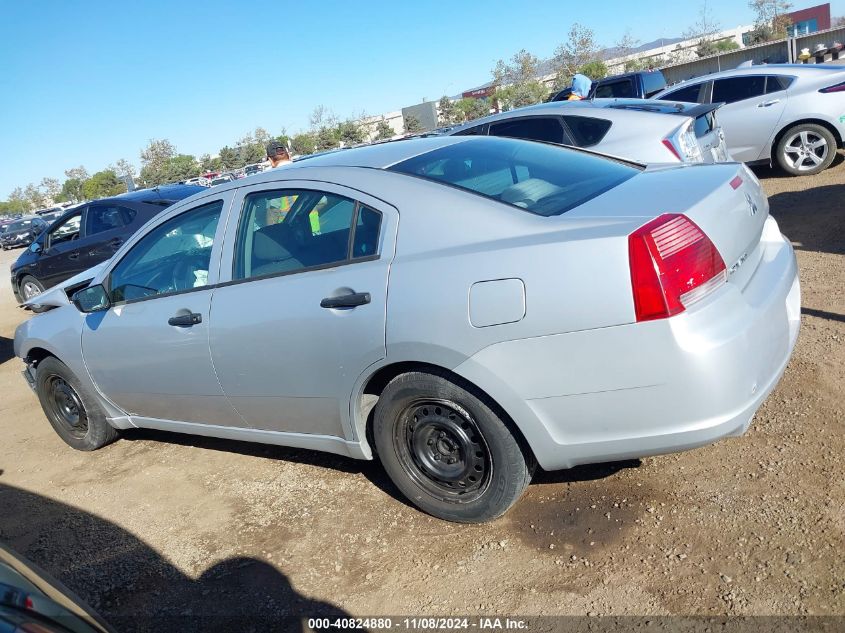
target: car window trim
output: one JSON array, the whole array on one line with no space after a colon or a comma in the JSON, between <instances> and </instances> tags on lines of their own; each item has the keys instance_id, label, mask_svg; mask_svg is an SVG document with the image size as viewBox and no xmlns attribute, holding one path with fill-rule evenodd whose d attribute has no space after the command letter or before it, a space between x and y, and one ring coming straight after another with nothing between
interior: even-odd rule
<instances>
[{"instance_id":1,"label":"car window trim","mask_svg":"<svg viewBox=\"0 0 845 633\"><path fill-rule=\"evenodd\" d=\"M128 256L139 242L150 233L162 225L186 213L217 202L221 202L222 206L215 233L220 230L221 225L225 226L231 207L231 199L227 200L227 194L231 196L231 192L221 192L220 198L212 195L204 196L195 202L199 203L180 210L169 217L163 217L161 221L152 226L142 235L135 233L132 237L133 241L121 258L112 265L100 283L104 288L110 300L110 307L126 305L159 298L174 296L216 287L218 284L208 284L204 286L165 293L161 293L139 298L115 302L111 302L111 286L113 270ZM214 263L213 257L209 264L209 274ZM214 253L214 244L212 244L212 256Z\"/></svg>"},{"instance_id":2,"label":"car window trim","mask_svg":"<svg viewBox=\"0 0 845 633\"><path fill-rule=\"evenodd\" d=\"M303 187L287 187L279 188L275 187L270 189L254 190L242 195L242 204L238 216L238 224L235 236L235 250L232 255L231 272L232 280L214 285L220 287L253 280L289 275L335 267L349 264L376 260L381 257L381 241L384 215L381 211L343 194L338 194L318 188L311 189ZM351 200L355 203L348 241L346 258L340 261L301 268L296 270L235 279L238 256L237 250L240 243L242 229L244 225L242 221L247 199L251 195L282 191L298 191L307 191L338 196ZM354 239L357 223L358 213L361 205L379 214L380 218L379 231L377 238L378 251L374 255L359 257L353 257Z\"/></svg>"}]
</instances>

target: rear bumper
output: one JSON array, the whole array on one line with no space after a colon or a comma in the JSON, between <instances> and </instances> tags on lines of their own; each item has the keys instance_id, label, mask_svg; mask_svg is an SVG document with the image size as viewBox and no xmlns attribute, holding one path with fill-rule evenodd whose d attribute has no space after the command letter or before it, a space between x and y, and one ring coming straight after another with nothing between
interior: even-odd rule
<instances>
[{"instance_id":1,"label":"rear bumper","mask_svg":"<svg viewBox=\"0 0 845 633\"><path fill-rule=\"evenodd\" d=\"M800 290L794 253L772 219L763 236L761 262L742 288L730 282L699 305L670 319L505 342L486 348L455 370L488 391L515 420L544 468L551 469L686 450L746 431L756 411L781 378L798 337L800 318Z\"/></svg>"}]
</instances>

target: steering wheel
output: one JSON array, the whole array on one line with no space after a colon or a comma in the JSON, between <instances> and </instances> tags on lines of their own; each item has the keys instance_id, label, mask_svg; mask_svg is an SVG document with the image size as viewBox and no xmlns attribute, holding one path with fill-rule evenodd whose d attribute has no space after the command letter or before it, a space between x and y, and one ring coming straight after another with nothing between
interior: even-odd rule
<instances>
[{"instance_id":1,"label":"steering wheel","mask_svg":"<svg viewBox=\"0 0 845 633\"><path fill-rule=\"evenodd\" d=\"M187 257L176 262L172 270L170 286L170 290L175 291L185 290L193 287L195 280L194 273L197 269L194 258L192 257Z\"/></svg>"}]
</instances>

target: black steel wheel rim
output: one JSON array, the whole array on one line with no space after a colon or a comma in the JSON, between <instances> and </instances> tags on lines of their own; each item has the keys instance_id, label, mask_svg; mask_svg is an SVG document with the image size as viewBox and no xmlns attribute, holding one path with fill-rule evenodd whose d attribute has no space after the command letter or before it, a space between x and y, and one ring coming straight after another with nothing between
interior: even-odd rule
<instances>
[{"instance_id":1,"label":"black steel wheel rim","mask_svg":"<svg viewBox=\"0 0 845 633\"><path fill-rule=\"evenodd\" d=\"M47 406L52 419L67 430L75 438L81 439L85 437L88 431L88 421L84 406L78 394L64 378L55 375L49 377L46 384Z\"/></svg>"},{"instance_id":2,"label":"black steel wheel rim","mask_svg":"<svg viewBox=\"0 0 845 633\"><path fill-rule=\"evenodd\" d=\"M464 408L453 402L442 400L418 400L407 406L400 415L394 434L394 445L403 468L418 485L438 499L460 503L470 502L481 496L488 487L492 472L492 461L489 448L475 420Z\"/></svg>"}]
</instances>

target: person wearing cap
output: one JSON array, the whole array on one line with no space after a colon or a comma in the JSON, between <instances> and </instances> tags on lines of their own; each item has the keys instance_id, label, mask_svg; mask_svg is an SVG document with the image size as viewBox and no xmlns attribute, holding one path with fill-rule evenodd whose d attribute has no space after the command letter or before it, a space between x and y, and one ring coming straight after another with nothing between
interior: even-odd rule
<instances>
[{"instance_id":1,"label":"person wearing cap","mask_svg":"<svg viewBox=\"0 0 845 633\"><path fill-rule=\"evenodd\" d=\"M267 157L271 164L271 168L275 168L292 162L286 146L278 140L273 140L266 144Z\"/></svg>"},{"instance_id":2,"label":"person wearing cap","mask_svg":"<svg viewBox=\"0 0 845 633\"><path fill-rule=\"evenodd\" d=\"M590 92L592 83L590 79L584 75L579 73L574 75L571 86L571 93L567 100L582 100L587 98Z\"/></svg>"}]
</instances>

